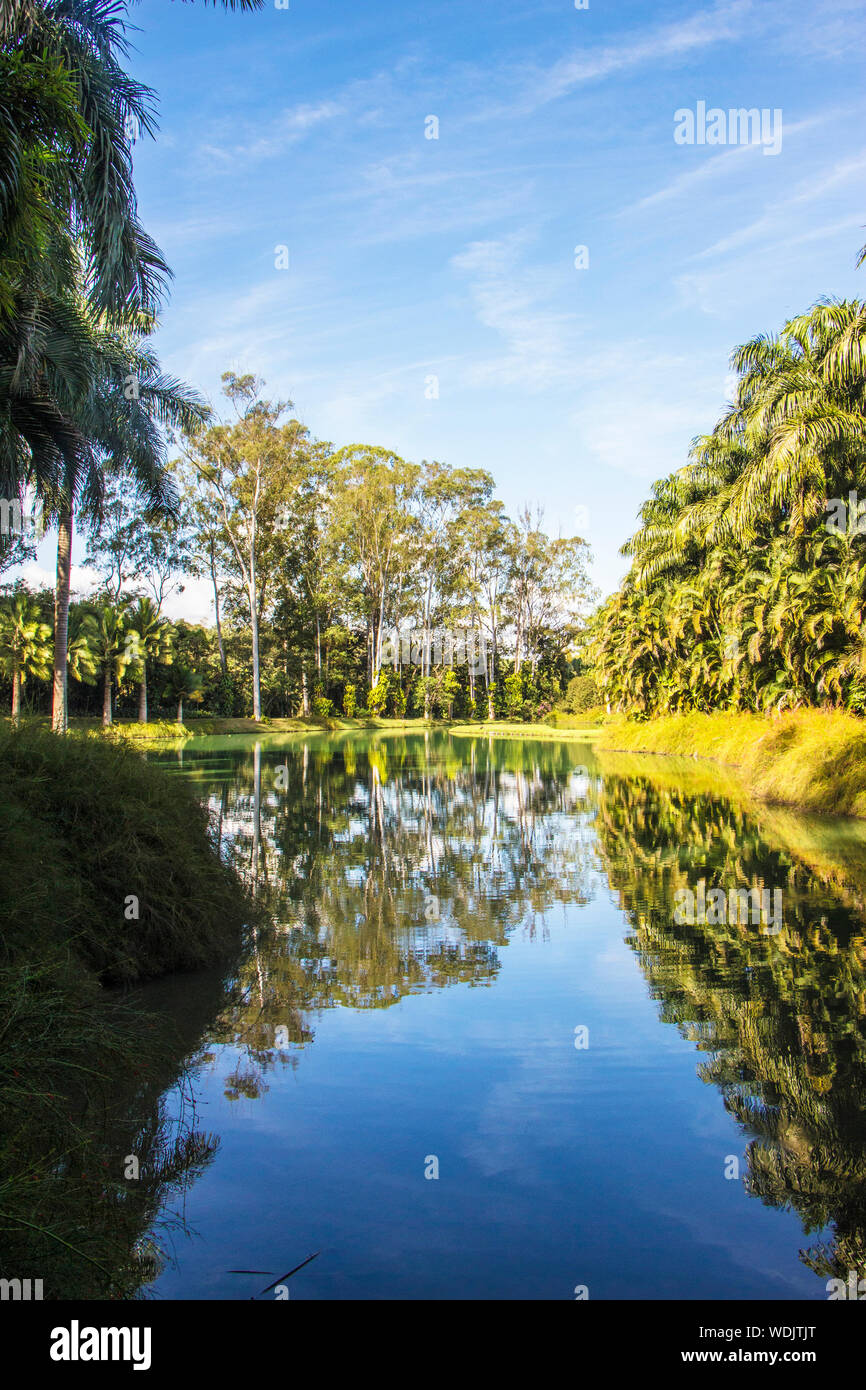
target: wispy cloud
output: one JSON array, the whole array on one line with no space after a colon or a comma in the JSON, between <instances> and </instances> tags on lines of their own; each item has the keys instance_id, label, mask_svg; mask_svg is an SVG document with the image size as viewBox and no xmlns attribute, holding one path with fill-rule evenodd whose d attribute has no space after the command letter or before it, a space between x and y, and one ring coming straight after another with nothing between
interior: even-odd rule
<instances>
[{"instance_id":1,"label":"wispy cloud","mask_svg":"<svg viewBox=\"0 0 866 1390\"><path fill-rule=\"evenodd\" d=\"M746 31L746 20L751 18L753 9L752 0L731 0L712 9L703 11L687 19L663 26L626 42L582 51L561 59L539 74L528 86L521 103L522 109L534 109L565 96L579 86L652 63L684 59L696 52L718 43L742 40Z\"/></svg>"},{"instance_id":2,"label":"wispy cloud","mask_svg":"<svg viewBox=\"0 0 866 1390\"><path fill-rule=\"evenodd\" d=\"M285 109L273 122L268 121L268 133L257 137L251 133L247 138L239 142L228 142L222 145L210 143L201 146L201 153L206 157L225 164L235 164L239 160L252 163L276 158L301 140L317 127L344 114L345 108L340 102L328 100L315 103L308 103Z\"/></svg>"},{"instance_id":3,"label":"wispy cloud","mask_svg":"<svg viewBox=\"0 0 866 1390\"><path fill-rule=\"evenodd\" d=\"M677 198L687 197L702 185L719 178L743 172L754 167L755 159L763 154L761 145L749 143L726 148L723 152L706 156L696 168L687 169L653 193L645 196L621 210L616 216L626 217ZM799 121L784 124L784 136L787 140L839 116L840 112L834 110ZM766 171L762 167L759 172L763 175Z\"/></svg>"},{"instance_id":4,"label":"wispy cloud","mask_svg":"<svg viewBox=\"0 0 866 1390\"><path fill-rule=\"evenodd\" d=\"M699 253L696 259L706 259L726 254L763 238L770 238L777 249L781 242L793 244L819 232L799 227L793 240L784 235L791 226L791 214L797 210L826 197L829 192L850 183L862 188L862 176L866 168L866 153L841 161L826 173L802 183L791 196L771 203L760 217L715 242ZM834 224L834 230L858 225L862 220L862 213Z\"/></svg>"}]
</instances>

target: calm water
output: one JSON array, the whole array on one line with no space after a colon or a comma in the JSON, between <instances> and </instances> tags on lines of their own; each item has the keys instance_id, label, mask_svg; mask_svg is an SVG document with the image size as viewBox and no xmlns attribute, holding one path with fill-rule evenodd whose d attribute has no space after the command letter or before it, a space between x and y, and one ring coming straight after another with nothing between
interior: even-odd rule
<instances>
[{"instance_id":1,"label":"calm water","mask_svg":"<svg viewBox=\"0 0 866 1390\"><path fill-rule=\"evenodd\" d=\"M212 741L155 759L193 781L219 825L223 848L263 895L274 923L243 960L234 996L200 1041L183 1106L183 1124L209 1136L204 1159L167 1193L156 1233L167 1259L148 1292L162 1298L249 1298L316 1251L320 1255L290 1279L291 1298L572 1298L585 1285L591 1298L824 1298L829 1275L863 1267L866 1226L864 1006L863 832L859 827L744 811L719 790L710 771L690 776L662 760L599 763L586 745L413 736L372 740ZM675 893L717 887L782 889L784 924L676 924ZM172 982L173 1008L194 1011L197 979ZM178 1097L169 1095L165 1123L181 1119Z\"/></svg>"}]
</instances>

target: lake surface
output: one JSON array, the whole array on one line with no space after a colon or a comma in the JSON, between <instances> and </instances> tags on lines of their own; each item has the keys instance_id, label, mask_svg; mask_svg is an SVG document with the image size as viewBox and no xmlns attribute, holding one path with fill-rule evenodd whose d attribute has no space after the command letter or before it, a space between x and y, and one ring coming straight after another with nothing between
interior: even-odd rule
<instances>
[{"instance_id":1,"label":"lake surface","mask_svg":"<svg viewBox=\"0 0 866 1390\"><path fill-rule=\"evenodd\" d=\"M241 964L234 997L203 1034L184 1093L165 1096L165 1118L209 1135L206 1158L168 1192L154 1234L165 1254L162 1271L144 1292L160 1298L247 1299L318 1251L287 1283L292 1299L573 1299L585 1288L590 1299L825 1299L827 1278L866 1266L866 972L863 827L745 809L713 769L694 772L664 760L602 758L580 743L475 739L431 733L397 737L213 740L150 755L174 775L190 778L213 812L224 849L266 901L275 929L261 933ZM781 891L781 921L727 919L712 889ZM197 978L173 982L175 1008L194 1008Z\"/></svg>"}]
</instances>

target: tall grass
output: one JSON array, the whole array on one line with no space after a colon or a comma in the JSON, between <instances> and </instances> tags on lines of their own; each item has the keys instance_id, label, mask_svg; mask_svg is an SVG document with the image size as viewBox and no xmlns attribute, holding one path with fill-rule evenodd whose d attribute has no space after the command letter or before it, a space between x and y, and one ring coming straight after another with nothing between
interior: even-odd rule
<instances>
[{"instance_id":1,"label":"tall grass","mask_svg":"<svg viewBox=\"0 0 866 1390\"><path fill-rule=\"evenodd\" d=\"M156 1210L164 1182L206 1159L209 1141L189 1128L171 1135L159 1110L159 1093L177 1077L197 1037L180 1038L116 989L170 971L219 965L211 1002L216 1011L255 907L214 846L206 814L183 783L150 766L133 750L85 737L60 738L33 726L0 733L0 1276L45 1279L47 1297L129 1296L140 1282L151 1254L132 1248ZM141 1156L145 1173L135 1186L124 1181L122 1161L129 1152ZM138 917L130 912L133 897L138 900Z\"/></svg>"},{"instance_id":2,"label":"tall grass","mask_svg":"<svg viewBox=\"0 0 866 1390\"><path fill-rule=\"evenodd\" d=\"M694 713L666 716L643 722L621 721L604 727L599 746L608 749L706 758L737 767L750 794L763 801L821 813L866 817L866 721L842 711L803 709L771 717L742 712Z\"/></svg>"}]
</instances>

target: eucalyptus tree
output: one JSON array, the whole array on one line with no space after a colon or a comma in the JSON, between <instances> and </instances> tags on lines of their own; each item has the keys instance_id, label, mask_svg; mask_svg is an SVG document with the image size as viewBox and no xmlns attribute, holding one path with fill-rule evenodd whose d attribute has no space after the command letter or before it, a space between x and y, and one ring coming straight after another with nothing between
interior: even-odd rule
<instances>
[{"instance_id":1,"label":"eucalyptus tree","mask_svg":"<svg viewBox=\"0 0 866 1390\"><path fill-rule=\"evenodd\" d=\"M281 521L296 471L296 459L307 450L308 433L298 420L284 418L293 405L291 401L267 401L260 396L264 383L250 374L240 376L230 372L223 373L224 394L235 405L235 421L187 431L181 442L188 495L202 499L201 517L208 526L217 520L216 539L244 594L252 643L252 717L258 721L262 717L260 630L267 588L273 585L282 548Z\"/></svg>"},{"instance_id":2,"label":"eucalyptus tree","mask_svg":"<svg viewBox=\"0 0 866 1390\"><path fill-rule=\"evenodd\" d=\"M376 683L382 663L387 619L393 616L393 600L410 567L413 544L418 533L415 505L421 470L386 448L356 445L344 447L334 455L335 481L335 522L338 533L341 565L358 583L367 637L367 675L370 686Z\"/></svg>"},{"instance_id":3,"label":"eucalyptus tree","mask_svg":"<svg viewBox=\"0 0 866 1390\"><path fill-rule=\"evenodd\" d=\"M467 543L467 529L470 517L490 502L495 482L489 472L479 469L454 469L437 461L425 462L421 466L416 505L417 529L414 539L414 567L420 579L419 608L420 627L426 632L446 624L454 614L454 609L462 607L467 585L470 560ZM431 672L431 649L427 641L422 654L422 675L429 676Z\"/></svg>"},{"instance_id":4,"label":"eucalyptus tree","mask_svg":"<svg viewBox=\"0 0 866 1390\"><path fill-rule=\"evenodd\" d=\"M469 615L483 633L486 652L484 674L487 698L487 718L495 719L494 691L501 630L504 621L503 606L507 597L510 573L510 552L514 531L513 525L506 516L503 504L492 498L482 506L470 508L464 518L467 554L467 592L466 599ZM471 677L471 689L474 698L474 681Z\"/></svg>"}]
</instances>

